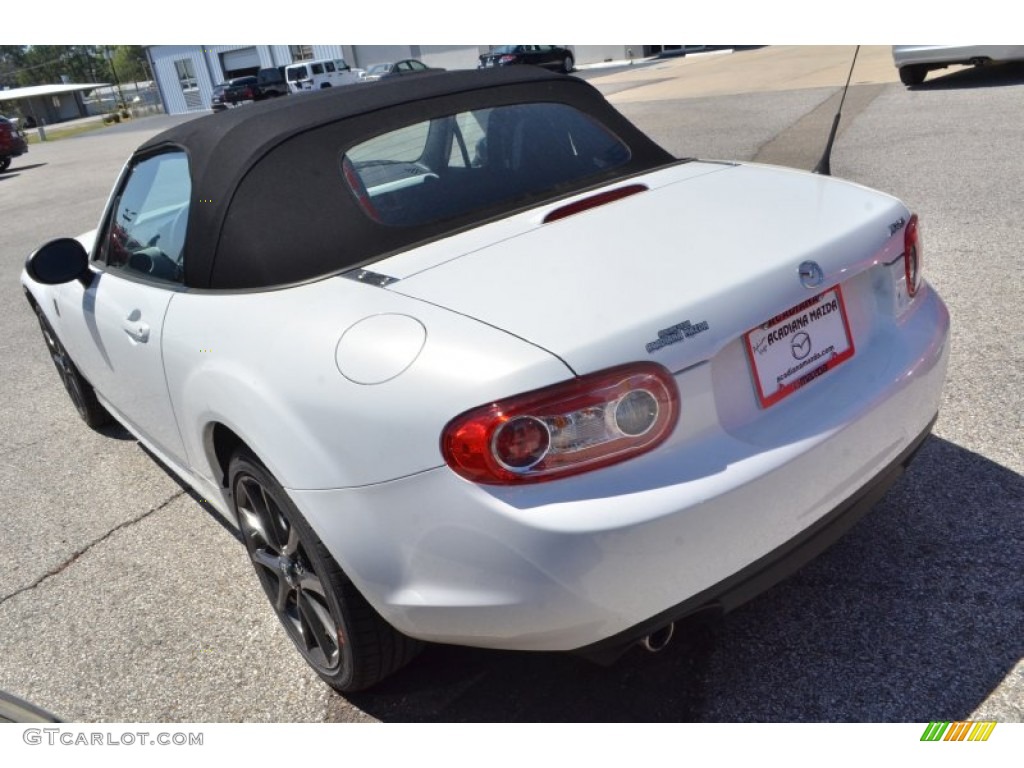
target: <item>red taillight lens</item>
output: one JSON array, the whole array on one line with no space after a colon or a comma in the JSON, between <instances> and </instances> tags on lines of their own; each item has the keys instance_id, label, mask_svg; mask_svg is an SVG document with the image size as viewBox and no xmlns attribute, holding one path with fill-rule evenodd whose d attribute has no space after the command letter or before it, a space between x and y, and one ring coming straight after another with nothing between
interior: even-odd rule
<instances>
[{"instance_id":1,"label":"red taillight lens","mask_svg":"<svg viewBox=\"0 0 1024 768\"><path fill-rule=\"evenodd\" d=\"M666 369L653 363L638 363L599 372L474 409L452 420L442 432L441 448L445 461L456 473L474 482L489 484L512 484L545 481L589 471L628 459L652 449L668 437L678 418L679 399L674 380Z\"/></svg>"},{"instance_id":2,"label":"red taillight lens","mask_svg":"<svg viewBox=\"0 0 1024 768\"><path fill-rule=\"evenodd\" d=\"M904 236L904 258L907 292L912 298L920 288L922 277L922 257L917 215L913 214L906 226Z\"/></svg>"},{"instance_id":3,"label":"red taillight lens","mask_svg":"<svg viewBox=\"0 0 1024 768\"><path fill-rule=\"evenodd\" d=\"M499 64L510 64L516 62L518 57L515 55L502 55L499 59Z\"/></svg>"}]
</instances>

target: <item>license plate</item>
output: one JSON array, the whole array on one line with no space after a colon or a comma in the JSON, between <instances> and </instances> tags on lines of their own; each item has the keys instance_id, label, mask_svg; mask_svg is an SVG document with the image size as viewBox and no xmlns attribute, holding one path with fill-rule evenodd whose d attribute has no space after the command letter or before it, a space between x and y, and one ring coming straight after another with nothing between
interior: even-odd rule
<instances>
[{"instance_id":1,"label":"license plate","mask_svg":"<svg viewBox=\"0 0 1024 768\"><path fill-rule=\"evenodd\" d=\"M748 355L752 365L757 392L762 407L769 407L852 357L855 350L840 286L836 286L773 318L746 334L745 339Z\"/></svg>"}]
</instances>

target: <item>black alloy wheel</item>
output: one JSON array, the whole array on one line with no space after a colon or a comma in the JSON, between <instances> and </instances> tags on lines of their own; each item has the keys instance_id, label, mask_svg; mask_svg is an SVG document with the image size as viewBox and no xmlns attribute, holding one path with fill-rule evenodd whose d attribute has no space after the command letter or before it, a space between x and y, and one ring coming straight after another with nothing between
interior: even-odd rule
<instances>
[{"instance_id":1,"label":"black alloy wheel","mask_svg":"<svg viewBox=\"0 0 1024 768\"><path fill-rule=\"evenodd\" d=\"M229 475L234 509L250 557L262 587L285 630L306 662L330 685L342 693L365 689L404 666L420 650L420 643L397 632L378 615L348 579L275 478L250 451L241 448L230 462Z\"/></svg>"},{"instance_id":2,"label":"black alloy wheel","mask_svg":"<svg viewBox=\"0 0 1024 768\"><path fill-rule=\"evenodd\" d=\"M66 390L81 419L89 426L95 429L108 423L112 419L108 411L100 404L92 387L83 377L73 362L40 308L33 303L33 308L37 316L48 351Z\"/></svg>"}]
</instances>

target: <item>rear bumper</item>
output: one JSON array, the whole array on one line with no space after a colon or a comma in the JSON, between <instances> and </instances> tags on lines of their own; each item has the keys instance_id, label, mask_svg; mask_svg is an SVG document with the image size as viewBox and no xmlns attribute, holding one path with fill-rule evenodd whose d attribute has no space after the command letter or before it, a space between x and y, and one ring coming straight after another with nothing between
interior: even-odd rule
<instances>
[{"instance_id":1,"label":"rear bumper","mask_svg":"<svg viewBox=\"0 0 1024 768\"><path fill-rule=\"evenodd\" d=\"M1024 59L1024 46L893 46L894 63L896 67L923 65L938 68L955 64L968 64L978 60L986 60L994 62L1001 62Z\"/></svg>"},{"instance_id":2,"label":"rear bumper","mask_svg":"<svg viewBox=\"0 0 1024 768\"><path fill-rule=\"evenodd\" d=\"M404 633L427 641L516 650L585 651L594 656L702 609L728 611L788 575L824 549L856 522L896 479L927 435L938 409L948 360L948 313L935 293L927 290L899 334L885 333L857 354L876 355L873 366L838 368L830 383L774 408L773 419L789 420L796 411L822 413L832 398L845 401L815 428L808 424L761 433L716 427L714 403L692 402L672 438L656 451L604 470L528 487L485 487L466 482L444 467L369 487L289 493L356 586L387 621ZM706 364L677 374L681 393L707 391L711 374Z\"/></svg>"},{"instance_id":3,"label":"rear bumper","mask_svg":"<svg viewBox=\"0 0 1024 768\"><path fill-rule=\"evenodd\" d=\"M28 152L27 142L22 139L12 142L12 145L0 152L0 158L13 157L18 157Z\"/></svg>"},{"instance_id":4,"label":"rear bumper","mask_svg":"<svg viewBox=\"0 0 1024 768\"><path fill-rule=\"evenodd\" d=\"M824 552L841 538L874 507L904 473L932 431L937 415L913 442L887 467L853 496L797 536L734 575L661 613L618 634L577 650L578 654L600 660L616 656L624 648L673 623L702 622L724 615L784 580Z\"/></svg>"}]
</instances>

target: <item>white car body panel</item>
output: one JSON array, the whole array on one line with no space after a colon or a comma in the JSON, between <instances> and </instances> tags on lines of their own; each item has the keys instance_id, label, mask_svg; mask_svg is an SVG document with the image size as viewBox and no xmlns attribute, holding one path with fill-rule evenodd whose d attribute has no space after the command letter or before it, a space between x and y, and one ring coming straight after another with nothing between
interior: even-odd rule
<instances>
[{"instance_id":1,"label":"white car body panel","mask_svg":"<svg viewBox=\"0 0 1024 768\"><path fill-rule=\"evenodd\" d=\"M752 435L727 427L718 416L723 403L712 397L714 366L698 366L676 376L683 399L681 421L673 437L654 452L614 467L549 484L510 488L475 486L443 468L393 482L355 489L297 493L293 496L374 607L399 630L423 639L477 646L531 650L570 650L622 631L718 583L787 542L845 500L892 462L935 415L948 362L948 314L936 295L928 289L900 326L910 340L888 334L863 371L836 369L829 392L808 387L774 408L772 428ZM827 416L822 425L801 417L803 411Z\"/></svg>"},{"instance_id":2,"label":"white car body panel","mask_svg":"<svg viewBox=\"0 0 1024 768\"><path fill-rule=\"evenodd\" d=\"M779 168L696 164L660 172L657 188L547 224L535 224L532 230L399 281L390 290L445 306L515 334L557 354L579 375L648 356L673 371L711 357L729 341L796 303L875 264L894 259L902 250L902 235L894 237L891 225L910 214L898 200L856 185ZM658 331L685 322L708 322L709 331L648 354L645 345L658 339ZM800 285L796 271L803 260L814 259L824 270L825 283L812 292ZM501 290L485 289L500 273ZM748 220L736 221L734 210L748 211ZM390 275L390 263L383 262L377 268ZM664 183L678 172L679 182Z\"/></svg>"},{"instance_id":3,"label":"white car body panel","mask_svg":"<svg viewBox=\"0 0 1024 768\"><path fill-rule=\"evenodd\" d=\"M183 454L183 445L168 394L164 367L162 337L167 309L175 294L163 288L123 279L117 273L98 274L87 289L77 280L60 287L55 299L60 306L62 339L79 368L94 387L129 426L162 453L177 458Z\"/></svg>"},{"instance_id":4,"label":"white car body panel","mask_svg":"<svg viewBox=\"0 0 1024 768\"><path fill-rule=\"evenodd\" d=\"M442 465L438 439L448 419L493 397L496 389L518 392L540 387L571 377L571 372L553 356L506 333L444 310L344 278L332 278L285 290L222 295L213 300L202 292L177 294L168 312L164 346L171 402L181 416L188 463L212 478L211 450L207 442L209 424L222 422L250 445L266 446L260 456L285 487L296 489L336 488L377 483ZM426 340L415 361L400 374L379 384L365 385L344 377L335 360L341 336L366 318L383 314L413 316L427 329ZM377 350L385 366L390 362L393 340L382 337Z\"/></svg>"}]
</instances>

